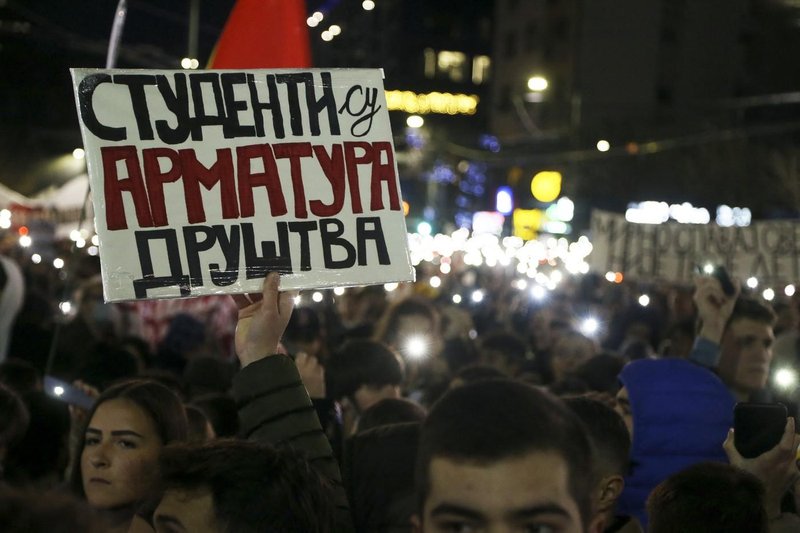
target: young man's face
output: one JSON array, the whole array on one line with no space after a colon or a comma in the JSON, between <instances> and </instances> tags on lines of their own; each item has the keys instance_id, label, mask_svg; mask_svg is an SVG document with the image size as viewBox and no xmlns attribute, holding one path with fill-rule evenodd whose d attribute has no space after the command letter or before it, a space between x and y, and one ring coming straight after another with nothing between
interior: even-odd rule
<instances>
[{"instance_id":1,"label":"young man's face","mask_svg":"<svg viewBox=\"0 0 800 533\"><path fill-rule=\"evenodd\" d=\"M482 464L457 461L446 458L433 458L429 467L429 490L419 522L419 531L426 533L500 533L522 532L527 533L580 533L584 530L578 506L569 491L569 469L562 456L554 452L534 451L522 456L503 459L493 463Z\"/></svg>"},{"instance_id":2,"label":"young man's face","mask_svg":"<svg viewBox=\"0 0 800 533\"><path fill-rule=\"evenodd\" d=\"M731 387L740 399L744 399L754 392L766 387L772 356L772 347L774 340L773 330L770 324L746 318L741 318L731 322L727 328L722 340L719 364L719 373L724 382Z\"/></svg>"},{"instance_id":3,"label":"young man's face","mask_svg":"<svg viewBox=\"0 0 800 533\"><path fill-rule=\"evenodd\" d=\"M222 530L215 517L213 496L209 488L200 488L193 490L176 489L166 489L159 505L155 510L153 520L156 533L218 533Z\"/></svg>"}]
</instances>

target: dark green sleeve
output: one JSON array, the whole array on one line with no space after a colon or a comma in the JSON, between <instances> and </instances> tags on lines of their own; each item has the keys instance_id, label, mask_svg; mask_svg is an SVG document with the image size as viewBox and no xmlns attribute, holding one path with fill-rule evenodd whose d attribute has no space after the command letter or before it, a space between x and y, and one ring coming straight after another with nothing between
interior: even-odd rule
<instances>
[{"instance_id":1,"label":"dark green sleeve","mask_svg":"<svg viewBox=\"0 0 800 533\"><path fill-rule=\"evenodd\" d=\"M238 404L242 436L248 439L278 446L285 446L305 453L313 466L332 483L336 492L336 502L342 531L352 531L351 519L345 490L342 482L339 466L334 458L330 444L322 428L311 400L302 382L293 360L287 356L278 353L244 367L233 380L233 395Z\"/></svg>"}]
</instances>

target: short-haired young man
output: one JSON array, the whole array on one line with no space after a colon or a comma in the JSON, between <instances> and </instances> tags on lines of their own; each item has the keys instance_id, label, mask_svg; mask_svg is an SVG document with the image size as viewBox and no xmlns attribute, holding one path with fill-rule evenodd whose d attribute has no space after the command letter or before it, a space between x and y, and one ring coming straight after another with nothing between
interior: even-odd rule
<instances>
[{"instance_id":1,"label":"short-haired young man","mask_svg":"<svg viewBox=\"0 0 800 533\"><path fill-rule=\"evenodd\" d=\"M388 345L376 340L359 339L348 341L331 355L328 360L325 373L326 387L330 399L340 402L343 412L343 423L345 435L349 435L355 432L360 414L384 398L401 398L401 386L404 380L404 369L402 360L397 352Z\"/></svg>"},{"instance_id":2,"label":"short-haired young man","mask_svg":"<svg viewBox=\"0 0 800 533\"><path fill-rule=\"evenodd\" d=\"M617 516L615 512L618 500L625 485L624 478L629 472L630 435L622 418L614 409L599 401L586 397L568 397L563 400L572 411L576 413L587 429L592 449L594 463L592 481L593 485L592 498L593 511L602 521L603 532L611 533L642 533L642 528L636 519L630 516Z\"/></svg>"},{"instance_id":3,"label":"short-haired young man","mask_svg":"<svg viewBox=\"0 0 800 533\"><path fill-rule=\"evenodd\" d=\"M196 533L240 533L268 531L283 533L299 532L316 533L331 533L335 531L332 489L299 453L287 450L277 450L267 445L238 440L221 440L208 443L183 443L166 447L160 456L160 469L164 493L152 519L157 532L190 531Z\"/></svg>"},{"instance_id":4,"label":"short-haired young man","mask_svg":"<svg viewBox=\"0 0 800 533\"><path fill-rule=\"evenodd\" d=\"M524 384L505 380L490 380L460 387L448 392L433 408L423 425L417 459L416 480L419 503L414 522L416 531L426 533L463 530L488 531L537 531L545 528L564 533L599 532L599 525L591 518L591 449L585 429L578 418L561 401L547 393Z\"/></svg>"},{"instance_id":5,"label":"short-haired young man","mask_svg":"<svg viewBox=\"0 0 800 533\"><path fill-rule=\"evenodd\" d=\"M772 359L772 348L775 338L773 331L776 315L769 307L755 299L725 294L717 280L711 277L704 277L697 280L694 298L702 325L690 357L693 361L718 371L720 377L739 401L749 400L766 387Z\"/></svg>"}]
</instances>

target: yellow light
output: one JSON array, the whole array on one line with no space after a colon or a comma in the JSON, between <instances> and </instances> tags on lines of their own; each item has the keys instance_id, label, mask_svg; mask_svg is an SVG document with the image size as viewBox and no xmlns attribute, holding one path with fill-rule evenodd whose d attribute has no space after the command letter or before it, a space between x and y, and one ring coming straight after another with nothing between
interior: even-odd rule
<instances>
[{"instance_id":1,"label":"yellow light","mask_svg":"<svg viewBox=\"0 0 800 533\"><path fill-rule=\"evenodd\" d=\"M408 216L410 209L410 205L408 202L404 201L403 202L403 210L404 216Z\"/></svg>"},{"instance_id":2,"label":"yellow light","mask_svg":"<svg viewBox=\"0 0 800 533\"><path fill-rule=\"evenodd\" d=\"M332 40L334 36L332 35L330 31L326 30L321 33L321 36L322 40L327 42Z\"/></svg>"},{"instance_id":3,"label":"yellow light","mask_svg":"<svg viewBox=\"0 0 800 533\"><path fill-rule=\"evenodd\" d=\"M546 78L539 76L534 76L528 79L527 85L530 90L535 92L539 92L543 91L547 89L549 84Z\"/></svg>"},{"instance_id":4,"label":"yellow light","mask_svg":"<svg viewBox=\"0 0 800 533\"><path fill-rule=\"evenodd\" d=\"M559 195L561 191L561 185L562 177L560 173L556 171L543 171L536 174L531 181L531 191L534 198L545 203L554 201Z\"/></svg>"},{"instance_id":5,"label":"yellow light","mask_svg":"<svg viewBox=\"0 0 800 533\"><path fill-rule=\"evenodd\" d=\"M334 36L338 36L341 32L342 31L340 26L336 25L331 25L328 31Z\"/></svg>"},{"instance_id":6,"label":"yellow light","mask_svg":"<svg viewBox=\"0 0 800 533\"><path fill-rule=\"evenodd\" d=\"M537 209L529 210L519 209L515 209L513 213L513 219L514 235L524 240L532 240L536 237L536 233L542 224L543 212Z\"/></svg>"},{"instance_id":7,"label":"yellow light","mask_svg":"<svg viewBox=\"0 0 800 533\"><path fill-rule=\"evenodd\" d=\"M181 60L181 67L184 69L191 69L191 58L185 57Z\"/></svg>"},{"instance_id":8,"label":"yellow light","mask_svg":"<svg viewBox=\"0 0 800 533\"><path fill-rule=\"evenodd\" d=\"M476 95L456 94L435 92L418 94L410 91L389 90L385 92L387 102L387 106L390 111L401 111L413 114L425 114L430 113L454 115L459 114L474 115L476 111L479 99Z\"/></svg>"}]
</instances>

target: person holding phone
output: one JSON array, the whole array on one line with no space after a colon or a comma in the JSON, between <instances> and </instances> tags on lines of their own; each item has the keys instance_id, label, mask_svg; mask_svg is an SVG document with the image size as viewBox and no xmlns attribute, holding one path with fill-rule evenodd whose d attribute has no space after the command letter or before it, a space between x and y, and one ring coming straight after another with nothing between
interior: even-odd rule
<instances>
[{"instance_id":1,"label":"person holding phone","mask_svg":"<svg viewBox=\"0 0 800 533\"><path fill-rule=\"evenodd\" d=\"M779 443L769 450L755 457L750 458L743 456L736 446L736 433L734 429L729 430L727 438L724 442L723 447L731 464L753 474L763 483L765 490L765 496L764 503L769 521L769 533L795 532L800 530L800 518L795 514L781 512L781 505L782 498L789 488L800 480L800 473L797 466L797 451L800 446L800 435L796 435L795 418L789 417L786 421L784 431Z\"/></svg>"},{"instance_id":2,"label":"person holding phone","mask_svg":"<svg viewBox=\"0 0 800 533\"><path fill-rule=\"evenodd\" d=\"M720 278L713 276L701 276L696 279L694 300L697 308L701 326L689 359L704 366L716 371L738 400L745 401L764 398L761 393L767 385L772 357L772 348L775 338L773 331L776 315L768 306L755 299L740 297L738 283L733 282L733 291L724 289Z\"/></svg>"}]
</instances>

